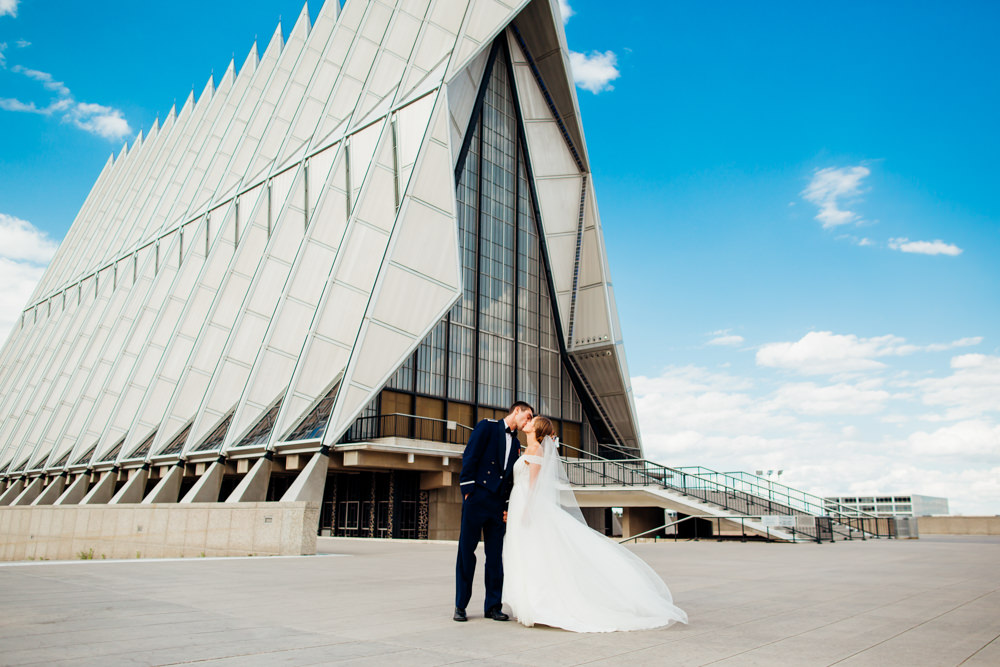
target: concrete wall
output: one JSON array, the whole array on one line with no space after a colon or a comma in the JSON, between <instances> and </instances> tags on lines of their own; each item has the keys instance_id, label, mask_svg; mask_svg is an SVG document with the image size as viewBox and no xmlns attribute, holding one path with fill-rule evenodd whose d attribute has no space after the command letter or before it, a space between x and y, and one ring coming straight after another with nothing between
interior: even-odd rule
<instances>
[{"instance_id":1,"label":"concrete wall","mask_svg":"<svg viewBox=\"0 0 1000 667\"><path fill-rule=\"evenodd\" d=\"M462 500L458 484L428 491L429 497L428 538L434 540L458 540L461 526Z\"/></svg>"},{"instance_id":2,"label":"concrete wall","mask_svg":"<svg viewBox=\"0 0 1000 667\"><path fill-rule=\"evenodd\" d=\"M918 529L920 534L925 535L943 534L948 535L1000 535L1000 516L984 516L980 517L968 516L923 516L918 518Z\"/></svg>"},{"instance_id":3,"label":"concrete wall","mask_svg":"<svg viewBox=\"0 0 1000 667\"><path fill-rule=\"evenodd\" d=\"M93 558L133 558L315 554L319 505L304 502L262 503L210 503L129 505L89 505L0 507L0 560L48 559L53 560L77 559L93 550Z\"/></svg>"}]
</instances>

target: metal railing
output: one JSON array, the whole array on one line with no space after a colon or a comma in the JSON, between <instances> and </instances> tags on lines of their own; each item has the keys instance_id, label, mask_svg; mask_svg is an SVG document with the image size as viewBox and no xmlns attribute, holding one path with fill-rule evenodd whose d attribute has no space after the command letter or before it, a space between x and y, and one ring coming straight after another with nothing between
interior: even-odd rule
<instances>
[{"instance_id":1,"label":"metal railing","mask_svg":"<svg viewBox=\"0 0 1000 667\"><path fill-rule=\"evenodd\" d=\"M828 501L823 498L757 475L743 471L719 472L699 466L686 466L677 468L704 477L723 477L736 488L781 502L789 507L817 515L831 514L840 517L857 516L876 519L875 515L850 508L835 501Z\"/></svg>"},{"instance_id":2,"label":"metal railing","mask_svg":"<svg viewBox=\"0 0 1000 667\"><path fill-rule=\"evenodd\" d=\"M747 492L739 490L712 479L705 478L645 460L637 459L620 461L598 460L566 461L567 475L571 484L593 486L658 486L665 489L670 489L722 508L738 515L747 516L788 514L788 508L768 499L759 498ZM824 535L814 525L803 527L800 531L813 540L821 541Z\"/></svg>"},{"instance_id":3,"label":"metal railing","mask_svg":"<svg viewBox=\"0 0 1000 667\"><path fill-rule=\"evenodd\" d=\"M854 509L832 507L817 496L743 472L722 473L703 467L686 467L672 468L643 459L607 459L561 442L560 446L570 483L582 486L656 486L682 493L731 512L738 518L768 515L788 515L829 520L798 526L791 532L815 541L842 539L866 539L870 537L895 537L892 521L869 515L860 517ZM398 437L466 445L473 428L458 422L401 413L359 417L339 441L344 444L363 442L386 437Z\"/></svg>"},{"instance_id":4,"label":"metal railing","mask_svg":"<svg viewBox=\"0 0 1000 667\"><path fill-rule=\"evenodd\" d=\"M566 460L567 472L571 483L579 485L621 486L658 486L665 489L670 489L744 516L781 515L829 518L829 524L821 528L803 527L796 530L810 535L812 539L821 540L824 533L829 532L831 541L837 538L848 540L895 536L891 523L872 516L860 516L830 507L817 496L774 483L768 488L762 483L767 481L745 473L722 473L702 467L671 468L643 459L622 460L590 459L592 460ZM590 456L594 454L579 452Z\"/></svg>"},{"instance_id":5,"label":"metal railing","mask_svg":"<svg viewBox=\"0 0 1000 667\"><path fill-rule=\"evenodd\" d=\"M691 473L700 478L714 480L788 509L791 515L829 516L833 521L832 530L846 540L855 539L855 531L859 539L870 537L893 537L892 530L886 523L877 521L877 516L855 510L836 502L828 502L820 497L750 473L740 471L732 472L719 472L699 466L678 467L678 470Z\"/></svg>"},{"instance_id":6,"label":"metal railing","mask_svg":"<svg viewBox=\"0 0 1000 667\"><path fill-rule=\"evenodd\" d=\"M747 535L745 520L763 521L763 515L743 515L722 517L714 515L689 515L682 518L618 541L622 544L648 536L653 535L654 542L660 539L673 539L676 543L678 539L697 541L703 537L709 538L714 537L719 541L738 537L744 542L750 539L761 539L774 542L776 538L771 535L769 528L765 528L765 535ZM729 521L735 523L738 519L742 533L738 536L734 535L724 535L722 531L722 521ZM710 523L714 520L716 524L715 532L703 536L699 535L699 523L696 518ZM791 534L791 541L815 541L814 537L808 536L804 539L800 537L801 529L791 525L785 532ZM691 535L682 535L677 527L689 521L692 522L693 530ZM672 533L659 535L669 528L675 528Z\"/></svg>"},{"instance_id":7,"label":"metal railing","mask_svg":"<svg viewBox=\"0 0 1000 667\"><path fill-rule=\"evenodd\" d=\"M388 437L397 437L465 445L471 434L472 428L453 421L400 413L358 417L339 442L345 444L368 441L374 439Z\"/></svg>"}]
</instances>

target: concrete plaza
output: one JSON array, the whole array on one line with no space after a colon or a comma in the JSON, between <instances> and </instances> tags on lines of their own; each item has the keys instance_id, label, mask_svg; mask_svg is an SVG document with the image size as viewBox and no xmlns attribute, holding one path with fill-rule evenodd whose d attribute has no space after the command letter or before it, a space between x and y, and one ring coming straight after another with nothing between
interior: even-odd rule
<instances>
[{"instance_id":1,"label":"concrete plaza","mask_svg":"<svg viewBox=\"0 0 1000 667\"><path fill-rule=\"evenodd\" d=\"M877 541L824 544L719 543L712 541L648 544L630 546L665 578L691 624L653 631L588 635L482 619L479 596L471 604L469 623L452 622L454 543L320 539L320 555L299 557L21 563L0 566L0 665L162 665L195 663L215 666L352 664L605 665L999 665L1000 656L1000 539L993 537L930 537L911 541ZM481 596L481 569L475 591Z\"/></svg>"}]
</instances>

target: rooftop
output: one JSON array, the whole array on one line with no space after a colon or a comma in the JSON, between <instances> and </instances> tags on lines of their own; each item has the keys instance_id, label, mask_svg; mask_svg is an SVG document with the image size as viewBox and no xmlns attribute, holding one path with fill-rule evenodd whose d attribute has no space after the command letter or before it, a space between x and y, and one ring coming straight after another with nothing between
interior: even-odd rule
<instances>
[{"instance_id":1,"label":"rooftop","mask_svg":"<svg viewBox=\"0 0 1000 667\"><path fill-rule=\"evenodd\" d=\"M997 665L1000 655L1000 537L931 537L916 540L794 544L693 542L641 544L630 547L663 575L691 624L654 631L589 635L484 620L481 615L482 575L479 571L468 624L451 621L455 543L320 538L320 555L302 557L9 563L0 565L0 644L3 665L47 664L158 665L194 662L204 665L420 664L629 665Z\"/></svg>"}]
</instances>

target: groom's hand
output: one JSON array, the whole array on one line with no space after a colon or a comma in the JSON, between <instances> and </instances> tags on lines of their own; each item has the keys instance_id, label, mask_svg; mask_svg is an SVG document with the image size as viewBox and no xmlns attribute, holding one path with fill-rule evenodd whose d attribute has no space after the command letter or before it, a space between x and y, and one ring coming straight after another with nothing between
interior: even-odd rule
<instances>
[{"instance_id":1,"label":"groom's hand","mask_svg":"<svg viewBox=\"0 0 1000 667\"><path fill-rule=\"evenodd\" d=\"M503 513L502 519L503 517L503 522L506 523L508 518L508 513L509 512L505 511Z\"/></svg>"}]
</instances>

